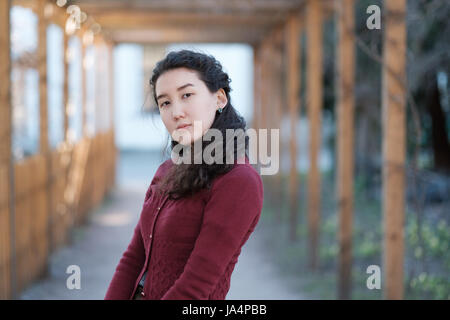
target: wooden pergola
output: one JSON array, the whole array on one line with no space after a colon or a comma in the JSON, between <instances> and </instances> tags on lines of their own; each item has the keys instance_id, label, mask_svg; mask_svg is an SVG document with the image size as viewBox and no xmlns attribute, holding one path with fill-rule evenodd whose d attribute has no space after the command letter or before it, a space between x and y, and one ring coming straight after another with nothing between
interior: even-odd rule
<instances>
[{"instance_id":1,"label":"wooden pergola","mask_svg":"<svg viewBox=\"0 0 450 320\"><path fill-rule=\"evenodd\" d=\"M71 1L62 8L47 0L0 1L0 236L0 298L12 298L35 278L45 273L48 257L55 247L55 243L64 243L64 236L55 239L54 234L69 230L73 224L53 216L58 202L68 202L60 191L72 183L77 195L72 202L71 210L84 213L69 213L70 221L86 212L101 200L107 189L112 185L115 165L114 126L112 117L107 131L88 138L86 126L86 80L83 84L83 131L85 136L75 147L65 144L63 150L50 150L48 143L47 103L46 29L51 19L64 29L70 16L66 11L67 5L77 5L82 11L81 28L71 35L64 31L64 52L66 52L69 35L82 39L82 58L88 45L104 45L108 50L109 62L107 70L95 70L109 73L109 84L107 105L97 104L96 108L102 108L113 114L112 50L117 43L166 44L180 42L248 43L254 49L254 114L252 127L256 129L280 128L282 115L290 114L290 172L289 177L290 239L295 241L298 212L298 192L300 185L297 164L297 122L301 108L305 107L309 123L309 136L308 207L307 211L309 260L311 271L318 267L318 252L321 180L318 161L321 144L321 124L323 100L323 40L323 23L328 19L336 19L338 39L336 44L337 132L337 192L339 231L338 298L349 299L351 291L353 197L353 143L355 50L354 27L354 0L198 0L194 1L172 0L85 0ZM384 1L386 13L384 22L383 77L383 225L384 237L382 273L385 299L403 299L403 250L405 127L405 70L406 40L405 18L406 0ZM21 163L14 163L11 151L12 127L10 35L10 9L12 5L31 7L39 18L38 62L40 102L40 153ZM39 228L29 242L21 242L23 230L17 227L19 219L28 219L31 208L39 211ZM301 38L304 33L307 39L306 56L306 83L300 83L301 65ZM67 140L68 68L65 60L64 87L64 129ZM24 253L35 250L32 239L36 239L39 253L30 261ZM66 153L71 159L66 167L56 165ZM300 86L305 86L306 106L300 104ZM68 169L73 165L78 166L84 173L81 178ZM30 190L38 189L39 199L30 198ZM90 197L94 181L101 191ZM281 183L279 173L272 182ZM91 177L95 172L101 172L95 179ZM38 177L29 179L31 173L36 173ZM275 185L273 190L281 189Z\"/></svg>"}]
</instances>

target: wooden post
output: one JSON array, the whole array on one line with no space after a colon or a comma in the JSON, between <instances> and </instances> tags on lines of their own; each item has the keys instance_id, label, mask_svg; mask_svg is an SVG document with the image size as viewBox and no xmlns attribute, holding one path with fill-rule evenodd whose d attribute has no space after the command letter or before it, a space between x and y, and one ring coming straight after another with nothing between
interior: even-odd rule
<instances>
[{"instance_id":1,"label":"wooden post","mask_svg":"<svg viewBox=\"0 0 450 320\"><path fill-rule=\"evenodd\" d=\"M270 83L269 79L270 75L270 63L269 46L268 35L265 35L261 40L259 47L260 49L260 67L261 65L260 74L260 101L261 105L258 121L259 125L259 129L265 129L269 135L270 129L268 123L270 116L269 105L270 91ZM266 175L262 177L264 184L266 190L267 188L267 203L271 204L271 196L272 192L270 176ZM268 136L266 149L269 150L270 137ZM260 149L259 143L258 141L258 153ZM272 217L275 217L274 213Z\"/></svg>"},{"instance_id":2,"label":"wooden post","mask_svg":"<svg viewBox=\"0 0 450 320\"><path fill-rule=\"evenodd\" d=\"M297 125L299 117L300 102L299 98L300 80L300 44L299 40L300 36L300 27L299 18L296 13L288 19L286 27L286 59L286 73L287 95L290 123L290 137L289 141L290 159L289 190L290 233L290 241L296 241L296 230L298 215L298 191L299 187L297 161Z\"/></svg>"},{"instance_id":3,"label":"wooden post","mask_svg":"<svg viewBox=\"0 0 450 320\"><path fill-rule=\"evenodd\" d=\"M318 263L318 251L320 208L320 194L321 190L319 164L319 156L321 144L321 128L322 106L322 22L321 1L308 0L307 5L307 37L308 41L307 56L307 107L309 120L310 140L309 150L310 166L308 178L308 207L309 255L309 264L311 269L316 270Z\"/></svg>"},{"instance_id":4,"label":"wooden post","mask_svg":"<svg viewBox=\"0 0 450 320\"><path fill-rule=\"evenodd\" d=\"M267 99L268 95L267 90L268 90L267 79L268 74L267 69L268 62L267 53L267 46L266 39L264 39L261 44L261 90L260 94L261 98L261 108L260 112L259 123L260 129L267 129ZM266 177L262 177L267 181Z\"/></svg>"},{"instance_id":5,"label":"wooden post","mask_svg":"<svg viewBox=\"0 0 450 320\"><path fill-rule=\"evenodd\" d=\"M269 37L270 67L270 75L269 79L270 83L270 105L269 103L270 113L269 137L268 144L271 155L274 155L275 145L272 145L272 129L279 130L280 124L279 116L281 107L280 98L281 100L280 85L281 78L280 73L281 59L279 45L280 47L280 29L276 26L270 33ZM278 173L270 176L272 191L271 190L272 198L272 202L275 209L277 222L281 224L282 220L281 195L280 188L281 190L280 173Z\"/></svg>"},{"instance_id":6,"label":"wooden post","mask_svg":"<svg viewBox=\"0 0 450 320\"><path fill-rule=\"evenodd\" d=\"M383 131L382 145L383 149L383 202L384 248L383 255L384 295L386 299L403 299L403 292L404 232L404 219L405 203L404 196L405 136L406 132L405 128L406 106L405 98L406 78L405 68L406 60L406 29L405 22L406 0L401 0L395 1L385 1L385 28L383 60L382 107Z\"/></svg>"},{"instance_id":7,"label":"wooden post","mask_svg":"<svg viewBox=\"0 0 450 320\"><path fill-rule=\"evenodd\" d=\"M10 14L11 2L7 0L0 2L0 299L8 299L16 295L15 283L16 283L15 267L14 216L14 205L13 184L12 186L13 172L12 167L13 163L11 150L12 140L12 116L11 85L10 76L11 72L10 43Z\"/></svg>"},{"instance_id":8,"label":"wooden post","mask_svg":"<svg viewBox=\"0 0 450 320\"><path fill-rule=\"evenodd\" d=\"M258 132L261 127L261 121L262 103L261 99L262 91L262 78L261 71L262 67L261 64L262 54L261 43L254 43L253 46L253 114L251 127ZM259 171L260 169L260 165L258 162L255 167ZM257 146L256 150L257 152L258 148Z\"/></svg>"},{"instance_id":9,"label":"wooden post","mask_svg":"<svg viewBox=\"0 0 450 320\"><path fill-rule=\"evenodd\" d=\"M273 129L279 130L280 136L280 141L278 142L279 154L277 155L279 158L279 171L274 176L274 186L275 204L278 209L278 218L281 223L283 212L282 204L283 190L281 168L283 149L281 134L281 123L283 111L283 97L282 90L283 72L282 68L283 62L283 28L279 25L274 31L274 48L273 46L274 54L274 93L273 95L275 100L273 106L274 110L273 125Z\"/></svg>"},{"instance_id":10,"label":"wooden post","mask_svg":"<svg viewBox=\"0 0 450 320\"><path fill-rule=\"evenodd\" d=\"M336 80L337 98L337 177L336 184L338 208L338 221L339 225L338 236L339 249L338 278L338 299L350 299L351 293L352 241L353 197L353 147L354 135L353 131L354 107L354 63L355 59L354 46L354 0L339 0L336 4L336 8L338 32L337 53L337 76Z\"/></svg>"},{"instance_id":11,"label":"wooden post","mask_svg":"<svg viewBox=\"0 0 450 320\"><path fill-rule=\"evenodd\" d=\"M48 114L47 75L47 19L45 16L45 7L48 1L44 0L38 0L37 8L38 20L38 62L39 84L39 95L40 117L40 153L45 155L49 152L48 131Z\"/></svg>"},{"instance_id":12,"label":"wooden post","mask_svg":"<svg viewBox=\"0 0 450 320\"><path fill-rule=\"evenodd\" d=\"M261 129L265 129L268 133L270 129L268 124L268 120L270 116L269 112L270 84L269 78L270 76L270 71L269 62L270 64L269 46L267 36L262 41L263 52L262 61L262 101L261 124ZM269 197L271 193L270 176L263 176L264 184L267 189L268 201L270 204L270 199ZM267 144L269 143L270 139L268 139ZM269 151L269 147L267 146L267 147Z\"/></svg>"},{"instance_id":13,"label":"wooden post","mask_svg":"<svg viewBox=\"0 0 450 320\"><path fill-rule=\"evenodd\" d=\"M269 45L268 38L266 37L262 40L261 47L261 55L262 53L261 62L261 100L260 125L262 129L267 131L267 150L270 150L270 130L269 119L270 115L269 111L270 105L269 99L270 99L270 58ZM270 176L262 176L263 180L266 189L267 189L268 201L270 204L270 196L272 191L271 182ZM259 145L258 148L259 151Z\"/></svg>"},{"instance_id":14,"label":"wooden post","mask_svg":"<svg viewBox=\"0 0 450 320\"><path fill-rule=\"evenodd\" d=\"M267 140L267 148L272 154L272 145L270 137L274 122L274 111L276 97L275 96L275 73L274 66L275 68L274 53L274 43L273 30L267 35L267 57L268 61L267 76L267 94L266 115L268 139ZM269 188L268 196L273 206L276 220L279 224L281 222L280 215L280 211L278 207L277 209L276 202L274 181L274 177L275 176L271 175L267 177Z\"/></svg>"},{"instance_id":15,"label":"wooden post","mask_svg":"<svg viewBox=\"0 0 450 320\"><path fill-rule=\"evenodd\" d=\"M271 102L270 107L272 116L270 118L271 122L270 129L279 129L278 117L280 106L280 99L279 84L280 80L279 73L279 65L280 63L278 51L278 44L277 33L276 29L273 29L271 37L271 68L272 72L271 79ZM277 220L281 225L282 217L282 211L280 205L279 189L278 181L279 173L271 176L273 192L272 192L274 201L273 202L276 209L277 216ZM270 137L271 154L274 154L274 147L271 142L271 138Z\"/></svg>"},{"instance_id":16,"label":"wooden post","mask_svg":"<svg viewBox=\"0 0 450 320\"><path fill-rule=\"evenodd\" d=\"M261 75L261 49L259 45L255 45L253 48L253 65L254 71L253 75L254 79L254 95L253 114L252 123L251 127L255 129L260 129L260 121L259 121L261 110L261 80L262 82Z\"/></svg>"},{"instance_id":17,"label":"wooden post","mask_svg":"<svg viewBox=\"0 0 450 320\"><path fill-rule=\"evenodd\" d=\"M48 136L48 99L47 76L47 35L48 19L45 13L46 5L49 4L46 0L39 0L36 7L38 19L38 48L37 46L38 60L39 88L40 124L40 146L39 153L44 156L46 165L45 167L46 172L42 174L46 177L45 192L45 205L41 208L47 208L45 214L47 221L47 253L50 255L54 248L53 241L53 216L52 212L51 171L51 157ZM48 273L48 259L42 269L44 274Z\"/></svg>"}]
</instances>

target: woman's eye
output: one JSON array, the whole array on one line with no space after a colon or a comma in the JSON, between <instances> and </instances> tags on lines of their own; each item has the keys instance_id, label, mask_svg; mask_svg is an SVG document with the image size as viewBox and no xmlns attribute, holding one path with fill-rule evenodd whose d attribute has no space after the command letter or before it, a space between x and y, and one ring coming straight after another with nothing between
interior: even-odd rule
<instances>
[{"instance_id":1,"label":"woman's eye","mask_svg":"<svg viewBox=\"0 0 450 320\"><path fill-rule=\"evenodd\" d=\"M192 93L187 93L182 95L184 96L183 97L187 95L188 95L188 97L192 95ZM166 101L164 102L159 106L162 107L166 104L165 103L169 102L167 101Z\"/></svg>"}]
</instances>

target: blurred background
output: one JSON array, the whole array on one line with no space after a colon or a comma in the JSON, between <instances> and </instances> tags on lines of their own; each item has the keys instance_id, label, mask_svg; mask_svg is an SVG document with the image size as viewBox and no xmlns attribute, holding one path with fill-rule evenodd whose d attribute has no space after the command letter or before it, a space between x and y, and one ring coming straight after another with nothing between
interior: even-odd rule
<instances>
[{"instance_id":1,"label":"blurred background","mask_svg":"<svg viewBox=\"0 0 450 320\"><path fill-rule=\"evenodd\" d=\"M191 1L133 0L8 0L0 5L0 299L103 299L115 269L137 223L146 190L158 166L166 159L163 152L169 137L155 108L149 84L154 65L172 50L189 49L215 56L232 80L231 102L252 129L280 129L280 142L271 146L269 154L279 152L280 168L276 175L263 176L265 200L260 222L243 249L232 277L228 299L450 299L450 102L449 98L450 44L448 40L450 4L447 0L370 1L362 0L201 0ZM81 267L81 289L69 290L66 284L70 264Z\"/></svg>"}]
</instances>

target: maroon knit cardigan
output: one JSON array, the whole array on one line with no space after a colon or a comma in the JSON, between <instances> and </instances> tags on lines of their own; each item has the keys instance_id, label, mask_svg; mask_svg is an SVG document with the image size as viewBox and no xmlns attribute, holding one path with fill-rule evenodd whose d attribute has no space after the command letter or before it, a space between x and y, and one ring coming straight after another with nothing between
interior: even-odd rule
<instances>
[{"instance_id":1,"label":"maroon knit cardigan","mask_svg":"<svg viewBox=\"0 0 450 320\"><path fill-rule=\"evenodd\" d=\"M156 185L173 164L171 158L160 165L147 191L141 214L130 243L120 260L106 294L105 299L132 299L143 274L147 270L144 288L144 299L224 300L229 290L231 275L243 246L258 223L263 204L263 186L261 177L245 157L245 164L235 163L231 171L216 178L210 190L205 189L190 197L172 201L166 196L161 196L155 191Z\"/></svg>"}]
</instances>

